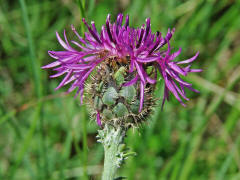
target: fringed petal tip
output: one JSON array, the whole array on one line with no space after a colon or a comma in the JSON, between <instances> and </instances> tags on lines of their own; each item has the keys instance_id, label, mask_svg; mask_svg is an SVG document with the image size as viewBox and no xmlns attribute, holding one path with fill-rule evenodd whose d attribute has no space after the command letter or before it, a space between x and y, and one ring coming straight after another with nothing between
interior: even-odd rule
<instances>
[{"instance_id":1,"label":"fringed petal tip","mask_svg":"<svg viewBox=\"0 0 240 180\"><path fill-rule=\"evenodd\" d=\"M111 14L108 14L106 20L106 22L110 23Z\"/></svg>"},{"instance_id":2,"label":"fringed petal tip","mask_svg":"<svg viewBox=\"0 0 240 180\"><path fill-rule=\"evenodd\" d=\"M191 69L190 72L202 72L204 70L200 69Z\"/></svg>"},{"instance_id":3,"label":"fringed petal tip","mask_svg":"<svg viewBox=\"0 0 240 180\"><path fill-rule=\"evenodd\" d=\"M55 54L56 54L55 51L48 51L48 55L53 58L55 59L59 59L58 58Z\"/></svg>"},{"instance_id":4,"label":"fringed petal tip","mask_svg":"<svg viewBox=\"0 0 240 180\"><path fill-rule=\"evenodd\" d=\"M125 26L124 24L125 28L126 29L129 25L129 15L127 13L125 20Z\"/></svg>"},{"instance_id":5,"label":"fringed petal tip","mask_svg":"<svg viewBox=\"0 0 240 180\"><path fill-rule=\"evenodd\" d=\"M195 59L196 61L196 59L199 55L199 51L197 51L195 55L192 57L194 62Z\"/></svg>"},{"instance_id":6,"label":"fringed petal tip","mask_svg":"<svg viewBox=\"0 0 240 180\"><path fill-rule=\"evenodd\" d=\"M186 60L180 61L176 63L179 64L188 64L193 62L194 61L195 61L199 54L199 50L194 56Z\"/></svg>"},{"instance_id":7,"label":"fringed petal tip","mask_svg":"<svg viewBox=\"0 0 240 180\"><path fill-rule=\"evenodd\" d=\"M146 20L146 25L149 26L150 26L150 18L146 18L145 22Z\"/></svg>"},{"instance_id":8,"label":"fringed petal tip","mask_svg":"<svg viewBox=\"0 0 240 180\"><path fill-rule=\"evenodd\" d=\"M43 65L45 66L41 66L41 69L48 69L48 65Z\"/></svg>"},{"instance_id":9,"label":"fringed petal tip","mask_svg":"<svg viewBox=\"0 0 240 180\"><path fill-rule=\"evenodd\" d=\"M47 69L46 66L42 66L41 69Z\"/></svg>"},{"instance_id":10,"label":"fringed petal tip","mask_svg":"<svg viewBox=\"0 0 240 180\"><path fill-rule=\"evenodd\" d=\"M57 87L53 89L56 91L60 88L62 87L60 86Z\"/></svg>"},{"instance_id":11,"label":"fringed petal tip","mask_svg":"<svg viewBox=\"0 0 240 180\"><path fill-rule=\"evenodd\" d=\"M47 65L40 67L43 69L47 69L55 67L61 64L59 61L54 61L54 62Z\"/></svg>"}]
</instances>

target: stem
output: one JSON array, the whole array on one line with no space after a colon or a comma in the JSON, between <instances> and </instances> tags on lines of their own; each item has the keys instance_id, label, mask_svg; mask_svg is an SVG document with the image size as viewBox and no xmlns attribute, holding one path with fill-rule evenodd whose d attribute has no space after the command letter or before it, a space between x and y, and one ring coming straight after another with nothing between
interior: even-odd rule
<instances>
[{"instance_id":1,"label":"stem","mask_svg":"<svg viewBox=\"0 0 240 180\"><path fill-rule=\"evenodd\" d=\"M87 170L87 162L88 164L87 159L88 153L87 149L88 151L87 138L87 129L86 114L86 109L84 108L82 108L83 121L82 122L82 132L83 138L82 136L83 140L83 169L84 179L88 179Z\"/></svg>"},{"instance_id":2,"label":"stem","mask_svg":"<svg viewBox=\"0 0 240 180\"><path fill-rule=\"evenodd\" d=\"M77 5L78 3L79 9L81 14L80 21L83 20L81 19L86 17L86 11L85 0L77 0ZM84 37L85 28L84 24L83 26L82 24L81 29L82 34Z\"/></svg>"},{"instance_id":3,"label":"stem","mask_svg":"<svg viewBox=\"0 0 240 180\"><path fill-rule=\"evenodd\" d=\"M114 130L108 134L110 136L113 132L115 135L116 136L112 136L112 140L116 142L114 144L114 142L108 145L104 145L104 149L105 153L104 158L104 169L102 177L102 180L113 180L116 174L118 167L119 169L118 160L119 162L117 155L121 153L119 153L119 148L118 148L124 137L122 136L121 131L122 130L118 129L114 132Z\"/></svg>"},{"instance_id":4,"label":"stem","mask_svg":"<svg viewBox=\"0 0 240 180\"><path fill-rule=\"evenodd\" d=\"M102 143L104 147L105 154L104 159L104 168L102 176L102 180L112 180L115 178L117 170L120 166L125 158L124 155L123 149L124 145L123 142L126 132L126 130L121 127L116 128L108 125L105 125L104 129L103 130L99 130L99 136L98 134L99 139L98 141Z\"/></svg>"}]
</instances>

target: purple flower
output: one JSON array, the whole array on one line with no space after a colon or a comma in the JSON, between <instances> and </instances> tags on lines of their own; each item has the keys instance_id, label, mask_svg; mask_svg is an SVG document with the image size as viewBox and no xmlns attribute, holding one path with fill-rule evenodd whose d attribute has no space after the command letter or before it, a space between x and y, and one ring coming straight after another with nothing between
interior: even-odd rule
<instances>
[{"instance_id":1,"label":"purple flower","mask_svg":"<svg viewBox=\"0 0 240 180\"><path fill-rule=\"evenodd\" d=\"M181 64L191 64L197 57L199 53L187 60L177 62L175 59L180 53L181 49L171 55L170 40L175 30L169 30L164 38L159 32L153 33L151 29L150 18L146 19L146 26L143 24L141 28L133 28L129 27L129 18L128 14L123 25L123 15L119 14L115 23L111 24L110 19L110 15L107 15L106 24L102 26L100 33L96 30L95 23L91 21L91 26L89 26L84 18L83 21L89 31L84 34L84 38L79 35L72 25L72 30L78 38L78 42L73 40L69 42L64 31L64 41L56 31L57 38L59 42L65 50L63 51L48 51L49 55L57 61L42 67L45 68L53 68L57 73L49 77L53 78L64 75L63 79L56 89L71 83L71 85L67 92L70 92L77 88L77 96L79 93L82 101L84 85L91 72L102 62L110 58L114 61L123 61L128 56L130 60L128 65L129 69L129 73L136 72L136 76L131 80L122 85L125 86L129 86L139 82L140 85L140 100L139 113L142 110L144 101L144 90L147 83L151 84L155 84L157 80L157 75L153 78L149 77L145 68L151 65L160 72L164 80L165 88L163 100L163 104L171 92L182 105L184 104L181 98L188 100L185 94L185 87L193 91L197 92L197 90L193 89L192 85L182 80L180 76L185 76L190 72L200 72L200 69L190 69L191 65L184 67L178 66ZM168 47L166 51L160 50L166 43ZM99 112L98 114L97 112L98 124L101 124ZM82 50L80 51L72 47L73 44Z\"/></svg>"},{"instance_id":2,"label":"purple flower","mask_svg":"<svg viewBox=\"0 0 240 180\"><path fill-rule=\"evenodd\" d=\"M169 93L169 91L173 93L173 94L180 103L184 106L186 106L185 105L181 99L180 96L186 100L190 100L186 97L184 89L185 87L193 91L198 93L199 91L196 90L191 87L192 86L191 84L184 81L180 78L180 75L185 76L190 72L200 72L203 70L199 69L190 69L191 65L189 65L186 67L182 68L177 65L182 64L188 64L194 61L197 57L199 53L198 51L192 58L185 60L177 62L173 60L181 53L181 48L176 52L172 54L170 54L170 44L168 41L168 48L166 53L162 56L159 53L159 59L155 62L159 63L156 65L164 80L165 85L164 94L162 105L162 108L166 99L168 99ZM178 87L177 83L178 84L180 85Z\"/></svg>"}]
</instances>

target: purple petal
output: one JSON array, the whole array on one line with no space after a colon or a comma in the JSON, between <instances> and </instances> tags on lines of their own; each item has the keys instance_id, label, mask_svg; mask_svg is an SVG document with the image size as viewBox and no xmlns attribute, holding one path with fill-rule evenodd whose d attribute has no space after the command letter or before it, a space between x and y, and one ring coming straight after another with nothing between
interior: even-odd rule
<instances>
[{"instance_id":1,"label":"purple petal","mask_svg":"<svg viewBox=\"0 0 240 180\"><path fill-rule=\"evenodd\" d=\"M69 77L72 75L73 70L70 70L61 82L55 89L56 90L63 86L68 79L69 81Z\"/></svg>"},{"instance_id":2,"label":"purple petal","mask_svg":"<svg viewBox=\"0 0 240 180\"><path fill-rule=\"evenodd\" d=\"M160 41L160 37L158 38L157 39L154 45L150 51L149 50L149 55L154 51L156 50L159 45Z\"/></svg>"},{"instance_id":3,"label":"purple petal","mask_svg":"<svg viewBox=\"0 0 240 180\"><path fill-rule=\"evenodd\" d=\"M202 69L190 69L189 72L202 72Z\"/></svg>"},{"instance_id":4,"label":"purple petal","mask_svg":"<svg viewBox=\"0 0 240 180\"><path fill-rule=\"evenodd\" d=\"M189 100L185 95L184 91L182 89L180 90L176 83L173 83L174 86L177 91L184 99L188 101Z\"/></svg>"},{"instance_id":5,"label":"purple petal","mask_svg":"<svg viewBox=\"0 0 240 180\"><path fill-rule=\"evenodd\" d=\"M56 57L58 57L54 59L60 59L58 58L69 56L75 54L84 54L84 52L80 52L74 51L76 52L70 51L48 51L48 52L51 57L54 56L53 58Z\"/></svg>"},{"instance_id":6,"label":"purple petal","mask_svg":"<svg viewBox=\"0 0 240 180\"><path fill-rule=\"evenodd\" d=\"M65 67L72 70L83 70L91 68L91 65L77 64L73 65L67 65L63 67Z\"/></svg>"},{"instance_id":7,"label":"purple petal","mask_svg":"<svg viewBox=\"0 0 240 180\"><path fill-rule=\"evenodd\" d=\"M144 30L143 26L142 26L139 39L138 43L136 47L137 48L139 48L141 44L143 36Z\"/></svg>"},{"instance_id":8,"label":"purple petal","mask_svg":"<svg viewBox=\"0 0 240 180\"><path fill-rule=\"evenodd\" d=\"M72 30L76 35L81 43L86 44L86 43L83 39L77 32L74 26L72 24L71 26Z\"/></svg>"},{"instance_id":9,"label":"purple petal","mask_svg":"<svg viewBox=\"0 0 240 180\"><path fill-rule=\"evenodd\" d=\"M146 21L146 30L144 36L144 40L142 41L145 41L147 39L149 32L151 24L150 23L150 18L147 18Z\"/></svg>"},{"instance_id":10,"label":"purple petal","mask_svg":"<svg viewBox=\"0 0 240 180\"><path fill-rule=\"evenodd\" d=\"M66 44L61 38L58 33L59 32L56 32L56 36L60 44L61 44L63 48L69 51L75 51L75 50Z\"/></svg>"},{"instance_id":11,"label":"purple petal","mask_svg":"<svg viewBox=\"0 0 240 180\"><path fill-rule=\"evenodd\" d=\"M152 79L148 76L146 76L146 80L149 82L147 83L154 84L156 83L156 80L154 79Z\"/></svg>"},{"instance_id":12,"label":"purple petal","mask_svg":"<svg viewBox=\"0 0 240 180\"><path fill-rule=\"evenodd\" d=\"M168 91L169 91L165 85L164 90L164 95L161 107L161 110L163 110L163 108L166 98L168 101L169 97Z\"/></svg>"},{"instance_id":13,"label":"purple petal","mask_svg":"<svg viewBox=\"0 0 240 180\"><path fill-rule=\"evenodd\" d=\"M199 54L199 52L197 52L196 55L189 59L182 61L176 63L178 64L184 64L193 62L197 57Z\"/></svg>"},{"instance_id":14,"label":"purple petal","mask_svg":"<svg viewBox=\"0 0 240 180\"><path fill-rule=\"evenodd\" d=\"M138 63L139 62L146 63L157 61L156 60L160 58L158 57L147 57L145 58L137 58Z\"/></svg>"},{"instance_id":15,"label":"purple petal","mask_svg":"<svg viewBox=\"0 0 240 180\"><path fill-rule=\"evenodd\" d=\"M101 124L100 114L98 110L97 112L97 119L96 119L98 126L100 126L101 128L102 122Z\"/></svg>"},{"instance_id":16,"label":"purple petal","mask_svg":"<svg viewBox=\"0 0 240 180\"><path fill-rule=\"evenodd\" d=\"M165 38L167 41L171 41L170 40L172 36L175 31L175 27L174 29L173 27L172 32L169 28L167 34Z\"/></svg>"},{"instance_id":17,"label":"purple petal","mask_svg":"<svg viewBox=\"0 0 240 180\"><path fill-rule=\"evenodd\" d=\"M77 86L78 82L78 80L76 80L67 91L69 93L73 91Z\"/></svg>"},{"instance_id":18,"label":"purple petal","mask_svg":"<svg viewBox=\"0 0 240 180\"><path fill-rule=\"evenodd\" d=\"M89 62L97 59L97 56L91 55L93 56L84 57L83 60L85 62Z\"/></svg>"},{"instance_id":19,"label":"purple petal","mask_svg":"<svg viewBox=\"0 0 240 180\"><path fill-rule=\"evenodd\" d=\"M179 53L180 54L182 49L180 47L179 50L176 52L170 55L169 59L170 61L174 60L178 55L179 57Z\"/></svg>"},{"instance_id":20,"label":"purple petal","mask_svg":"<svg viewBox=\"0 0 240 180\"><path fill-rule=\"evenodd\" d=\"M55 78L60 76L66 73L68 71L66 70L64 71L62 71L50 76L50 78Z\"/></svg>"},{"instance_id":21,"label":"purple petal","mask_svg":"<svg viewBox=\"0 0 240 180\"><path fill-rule=\"evenodd\" d=\"M167 77L165 80L165 84L169 90L170 91L171 91L177 100L184 106L186 105L184 104L179 96L177 91L174 85L173 85L175 82Z\"/></svg>"},{"instance_id":22,"label":"purple petal","mask_svg":"<svg viewBox=\"0 0 240 180\"><path fill-rule=\"evenodd\" d=\"M85 81L93 70L96 66L97 64L93 65L87 72L88 73L85 73L80 82L80 85Z\"/></svg>"},{"instance_id":23,"label":"purple petal","mask_svg":"<svg viewBox=\"0 0 240 180\"><path fill-rule=\"evenodd\" d=\"M139 78L138 74L137 76L128 82L122 85L125 86L130 86L134 84L138 81L138 76Z\"/></svg>"},{"instance_id":24,"label":"purple petal","mask_svg":"<svg viewBox=\"0 0 240 180\"><path fill-rule=\"evenodd\" d=\"M61 64L61 62L57 61L54 62L44 66L42 66L42 69L52 68L57 66Z\"/></svg>"},{"instance_id":25,"label":"purple petal","mask_svg":"<svg viewBox=\"0 0 240 180\"><path fill-rule=\"evenodd\" d=\"M123 15L121 14L119 14L117 18L116 31L117 36L119 32L119 27L117 27L122 25Z\"/></svg>"},{"instance_id":26,"label":"purple petal","mask_svg":"<svg viewBox=\"0 0 240 180\"><path fill-rule=\"evenodd\" d=\"M68 84L76 79L76 77L75 76L71 76L71 78L67 81L64 83L64 87L67 83Z\"/></svg>"},{"instance_id":27,"label":"purple petal","mask_svg":"<svg viewBox=\"0 0 240 180\"><path fill-rule=\"evenodd\" d=\"M143 107L144 97L144 87L145 83L141 81L140 86L140 101L139 112L141 112Z\"/></svg>"},{"instance_id":28,"label":"purple petal","mask_svg":"<svg viewBox=\"0 0 240 180\"><path fill-rule=\"evenodd\" d=\"M125 21L125 26L124 24L125 30L129 25L129 16L127 14Z\"/></svg>"},{"instance_id":29,"label":"purple petal","mask_svg":"<svg viewBox=\"0 0 240 180\"><path fill-rule=\"evenodd\" d=\"M185 87L192 91L197 93L201 93L199 91L189 86L187 86Z\"/></svg>"},{"instance_id":30,"label":"purple petal","mask_svg":"<svg viewBox=\"0 0 240 180\"><path fill-rule=\"evenodd\" d=\"M48 51L49 56L50 56L55 59L60 59L58 57L54 55L54 51Z\"/></svg>"},{"instance_id":31,"label":"purple petal","mask_svg":"<svg viewBox=\"0 0 240 180\"><path fill-rule=\"evenodd\" d=\"M99 39L99 35L95 25L94 21L91 21L92 28L94 32L97 36Z\"/></svg>"},{"instance_id":32,"label":"purple petal","mask_svg":"<svg viewBox=\"0 0 240 180\"><path fill-rule=\"evenodd\" d=\"M143 72L144 71L141 67L137 62L133 63L135 64L138 74L142 82L143 80L144 83L145 85L145 78Z\"/></svg>"},{"instance_id":33,"label":"purple petal","mask_svg":"<svg viewBox=\"0 0 240 180\"><path fill-rule=\"evenodd\" d=\"M110 14L108 14L106 21L106 27L109 39L110 39L110 41L114 42L113 37L112 39L112 35L110 29Z\"/></svg>"},{"instance_id":34,"label":"purple petal","mask_svg":"<svg viewBox=\"0 0 240 180\"><path fill-rule=\"evenodd\" d=\"M170 70L166 69L166 72L173 78L181 84L182 84L186 86L190 86L191 84L184 81L173 71L168 71Z\"/></svg>"},{"instance_id":35,"label":"purple petal","mask_svg":"<svg viewBox=\"0 0 240 180\"><path fill-rule=\"evenodd\" d=\"M187 74L185 71L172 62L171 62L167 64L169 65L168 66L173 70L184 76L188 75Z\"/></svg>"},{"instance_id":36,"label":"purple petal","mask_svg":"<svg viewBox=\"0 0 240 180\"><path fill-rule=\"evenodd\" d=\"M167 57L170 53L171 47L170 48L170 43L167 39L168 48L167 49L166 55Z\"/></svg>"},{"instance_id":37,"label":"purple petal","mask_svg":"<svg viewBox=\"0 0 240 180\"><path fill-rule=\"evenodd\" d=\"M82 18L82 20L87 27L89 31L95 40L100 44L102 44L99 38L98 34L95 33L90 27L87 23L85 19L86 18Z\"/></svg>"},{"instance_id":38,"label":"purple petal","mask_svg":"<svg viewBox=\"0 0 240 180\"><path fill-rule=\"evenodd\" d=\"M64 36L65 42L66 42L68 47L70 47L69 43L67 38L65 28L64 31Z\"/></svg>"},{"instance_id":39,"label":"purple petal","mask_svg":"<svg viewBox=\"0 0 240 180\"><path fill-rule=\"evenodd\" d=\"M80 48L85 51L89 51L89 49L88 49L85 47L84 47L77 42L72 40L71 42Z\"/></svg>"}]
</instances>

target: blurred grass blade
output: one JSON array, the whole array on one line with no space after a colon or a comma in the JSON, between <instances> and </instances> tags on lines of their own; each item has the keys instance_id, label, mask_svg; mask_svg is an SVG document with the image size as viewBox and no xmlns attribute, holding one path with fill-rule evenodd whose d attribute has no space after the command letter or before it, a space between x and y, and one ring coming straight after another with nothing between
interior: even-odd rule
<instances>
[{"instance_id":1,"label":"blurred grass blade","mask_svg":"<svg viewBox=\"0 0 240 180\"><path fill-rule=\"evenodd\" d=\"M29 22L28 13L25 2L25 0L19 0L20 5L21 7L23 19L24 24L27 36L29 50L30 56L30 62L32 70L33 76L33 81L36 95L39 97L43 96L42 95L42 90L40 78L40 66L37 61L36 58L35 48L33 40L31 27Z\"/></svg>"}]
</instances>

